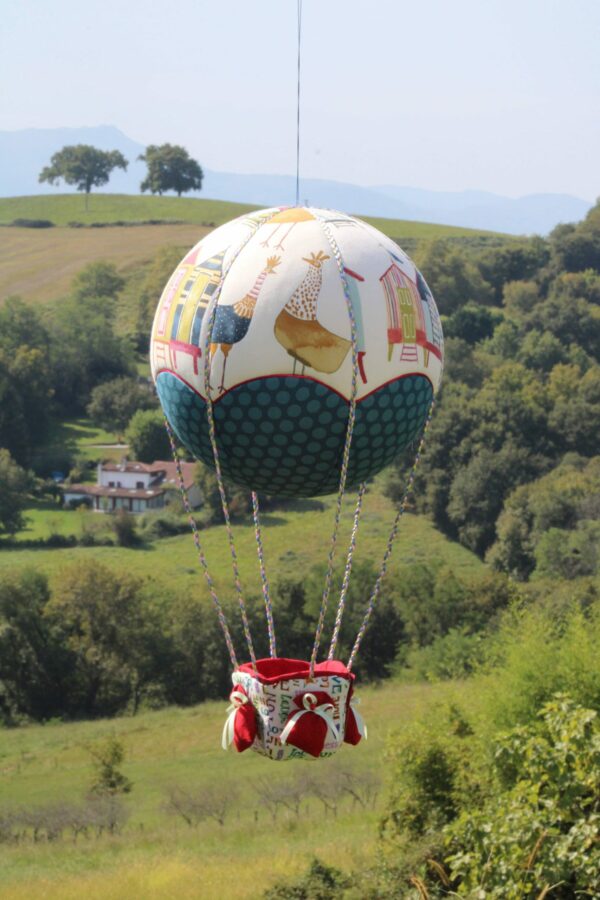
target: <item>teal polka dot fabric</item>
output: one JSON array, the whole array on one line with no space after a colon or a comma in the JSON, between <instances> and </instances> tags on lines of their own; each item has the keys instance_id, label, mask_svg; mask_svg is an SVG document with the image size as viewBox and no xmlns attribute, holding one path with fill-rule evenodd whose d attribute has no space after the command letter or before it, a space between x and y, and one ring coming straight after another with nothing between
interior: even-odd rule
<instances>
[{"instance_id":1,"label":"teal polka dot fabric","mask_svg":"<svg viewBox=\"0 0 600 900\"><path fill-rule=\"evenodd\" d=\"M324 385L307 377L273 376L254 379L230 390L214 403L214 416L221 469L225 478L249 489L275 495L300 497L326 495L337 491L348 419L348 402ZM407 375L385 385L358 402L349 463L347 487L352 488L376 474L417 437L423 426L432 400L432 385L423 375ZM214 465L207 420L205 401L182 380L170 372L161 372L156 379L158 395L167 418L183 445L197 458L209 465Z\"/></svg>"}]
</instances>

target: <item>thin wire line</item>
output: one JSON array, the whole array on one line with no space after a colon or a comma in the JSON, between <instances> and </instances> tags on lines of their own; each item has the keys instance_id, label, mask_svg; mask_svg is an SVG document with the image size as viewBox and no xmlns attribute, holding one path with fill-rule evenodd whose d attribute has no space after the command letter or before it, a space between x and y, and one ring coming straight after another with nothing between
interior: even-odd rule
<instances>
[{"instance_id":1,"label":"thin wire line","mask_svg":"<svg viewBox=\"0 0 600 900\"><path fill-rule=\"evenodd\" d=\"M233 643L225 615L219 600L211 577L206 559L200 540L197 524L192 512L184 482L180 459L177 451L174 434L165 415L164 422L177 472L180 491L183 503L193 535L199 559L210 594L217 613L218 619L225 638L233 669L238 670L238 664Z\"/></svg>"},{"instance_id":2,"label":"thin wire line","mask_svg":"<svg viewBox=\"0 0 600 900\"><path fill-rule=\"evenodd\" d=\"M342 587L340 595L333 634L328 655L329 660L333 660L339 636L343 617L352 568L353 556L356 546L356 538L361 512L363 499L366 489L366 484L364 481L360 486L355 510L351 535L347 556Z\"/></svg>"},{"instance_id":3,"label":"thin wire line","mask_svg":"<svg viewBox=\"0 0 600 900\"><path fill-rule=\"evenodd\" d=\"M297 124L296 161L296 200L295 205L299 207L300 187L300 99L301 77L301 35L302 13L302 0L297 0L297 45L298 49L297 56Z\"/></svg>"},{"instance_id":4,"label":"thin wire line","mask_svg":"<svg viewBox=\"0 0 600 900\"><path fill-rule=\"evenodd\" d=\"M253 667L256 672L256 659L241 582L238 562L225 488L222 475L219 452L217 442L213 403L210 384L211 366L210 348L218 303L227 276L232 266L256 232L252 231L244 241L238 246L227 265L223 270L219 284L212 296L210 303L205 314L206 328L203 350L204 355L203 378L208 429L213 456L215 471L228 538L234 581L245 637ZM261 228L279 211L277 209L257 227Z\"/></svg>"},{"instance_id":5,"label":"thin wire line","mask_svg":"<svg viewBox=\"0 0 600 900\"><path fill-rule=\"evenodd\" d=\"M257 493L253 491L251 495L252 499L254 526L255 524L255 537L259 562L263 595L265 607L269 640L270 656L277 657L275 630L269 584L266 572L262 539L259 515L259 501Z\"/></svg>"}]
</instances>

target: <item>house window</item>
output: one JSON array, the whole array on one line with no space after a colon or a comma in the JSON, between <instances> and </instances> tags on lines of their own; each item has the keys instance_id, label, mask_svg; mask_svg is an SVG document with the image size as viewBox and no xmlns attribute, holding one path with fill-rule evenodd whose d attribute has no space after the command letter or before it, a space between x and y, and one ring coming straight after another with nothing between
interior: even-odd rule
<instances>
[{"instance_id":1,"label":"house window","mask_svg":"<svg viewBox=\"0 0 600 900\"><path fill-rule=\"evenodd\" d=\"M115 486L115 485L114 481L110 481L109 480L108 485L110 488L114 488Z\"/></svg>"},{"instance_id":2,"label":"house window","mask_svg":"<svg viewBox=\"0 0 600 900\"><path fill-rule=\"evenodd\" d=\"M136 489L141 490L145 489L144 488L144 482L142 481L137 481L136 484Z\"/></svg>"}]
</instances>

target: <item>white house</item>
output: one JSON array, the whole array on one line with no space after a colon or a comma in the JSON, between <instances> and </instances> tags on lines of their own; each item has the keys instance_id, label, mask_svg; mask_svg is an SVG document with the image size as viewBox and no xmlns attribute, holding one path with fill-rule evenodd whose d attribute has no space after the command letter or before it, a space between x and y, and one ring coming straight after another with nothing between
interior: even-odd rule
<instances>
[{"instance_id":1,"label":"white house","mask_svg":"<svg viewBox=\"0 0 600 900\"><path fill-rule=\"evenodd\" d=\"M119 463L98 463L96 486L77 484L63 487L63 497L65 505L76 505L80 503L88 503L95 511L108 512L124 509L132 513L140 513L164 507L175 494L169 488L179 488L179 481L175 463L171 461L157 461L151 464L124 460ZM201 491L194 482L195 463L182 462L181 466L184 484L191 507L201 506Z\"/></svg>"}]
</instances>

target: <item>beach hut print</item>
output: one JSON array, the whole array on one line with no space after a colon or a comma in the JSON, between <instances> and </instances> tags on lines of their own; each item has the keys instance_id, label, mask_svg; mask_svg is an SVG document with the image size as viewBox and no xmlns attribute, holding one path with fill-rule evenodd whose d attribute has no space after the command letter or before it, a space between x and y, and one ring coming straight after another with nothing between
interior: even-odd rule
<instances>
[{"instance_id":1,"label":"beach hut print","mask_svg":"<svg viewBox=\"0 0 600 900\"><path fill-rule=\"evenodd\" d=\"M169 369L177 373L182 354L192 357L194 374L198 375L198 360L202 354L200 346L200 334L202 321L212 297L220 284L225 250L195 265L182 266L176 273L167 289L161 308L154 341L155 364L158 370Z\"/></svg>"},{"instance_id":2,"label":"beach hut print","mask_svg":"<svg viewBox=\"0 0 600 900\"><path fill-rule=\"evenodd\" d=\"M441 361L442 357L443 340L440 320L431 294L420 273L417 273L417 281L416 285L394 262L380 278L385 293L388 319L388 362L392 357L394 344L401 344L400 361L418 362L418 346L422 349L424 366L428 366L431 352Z\"/></svg>"},{"instance_id":3,"label":"beach hut print","mask_svg":"<svg viewBox=\"0 0 600 900\"><path fill-rule=\"evenodd\" d=\"M394 344L401 344L401 349L400 361L413 362L418 362L417 343L417 327L421 304L416 285L405 275L394 262L380 278L386 299L388 326L387 332L388 340L388 361L391 361Z\"/></svg>"}]
</instances>

